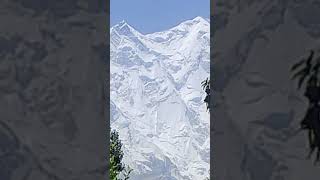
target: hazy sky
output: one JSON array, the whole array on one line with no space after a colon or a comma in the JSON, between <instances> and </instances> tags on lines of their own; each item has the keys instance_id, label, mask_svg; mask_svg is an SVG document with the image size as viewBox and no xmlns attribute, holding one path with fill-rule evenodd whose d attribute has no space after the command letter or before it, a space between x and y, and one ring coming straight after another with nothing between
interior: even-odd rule
<instances>
[{"instance_id":1,"label":"hazy sky","mask_svg":"<svg viewBox=\"0 0 320 180\"><path fill-rule=\"evenodd\" d=\"M142 33L148 33L155 32L167 29L176 25L185 20L193 18L197 16L201 16L205 18L209 18L210 12L210 0L110 0L111 5L110 8L111 22L111 26L121 21L121 20L125 20L129 24Z\"/></svg>"}]
</instances>

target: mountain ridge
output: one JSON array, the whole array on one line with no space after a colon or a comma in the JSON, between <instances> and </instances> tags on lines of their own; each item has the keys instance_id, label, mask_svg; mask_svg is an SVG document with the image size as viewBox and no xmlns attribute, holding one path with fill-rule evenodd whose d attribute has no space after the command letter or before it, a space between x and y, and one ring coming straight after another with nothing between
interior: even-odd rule
<instances>
[{"instance_id":1,"label":"mountain ridge","mask_svg":"<svg viewBox=\"0 0 320 180\"><path fill-rule=\"evenodd\" d=\"M133 26L125 20L122 20L112 26L111 26L110 30L113 30L115 27L120 26L124 26L124 25L129 27L140 33L142 35L147 35L151 34L158 33L172 29L178 26L179 26L184 23L188 23L196 21L208 22L206 23L210 24L210 20L209 18L205 18L200 16L196 16L195 18L187 20L185 20L179 23L176 23L178 24L171 27L166 29L167 30L163 30L147 33L142 33L139 31Z\"/></svg>"},{"instance_id":2,"label":"mountain ridge","mask_svg":"<svg viewBox=\"0 0 320 180\"><path fill-rule=\"evenodd\" d=\"M118 130L124 145L125 156L123 160L134 169L133 180L156 179L163 175L167 179L177 180L184 179L203 179L208 176L209 164L209 115L203 102L205 95L201 88L201 81L209 76L209 23L203 18L197 17L191 20L183 22L176 26L165 31L144 35L140 33L124 21L112 27L110 32L111 56L111 80L110 84L111 94L111 127ZM184 29L185 33L181 33L175 29ZM165 39L167 34L172 34L170 39ZM194 23L192 28L188 28L190 23Z\"/></svg>"}]
</instances>

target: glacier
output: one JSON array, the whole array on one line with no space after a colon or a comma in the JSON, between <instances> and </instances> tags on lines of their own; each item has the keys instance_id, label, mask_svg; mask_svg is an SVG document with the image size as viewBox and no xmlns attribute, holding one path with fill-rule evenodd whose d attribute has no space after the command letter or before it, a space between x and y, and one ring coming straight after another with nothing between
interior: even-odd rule
<instances>
[{"instance_id":1,"label":"glacier","mask_svg":"<svg viewBox=\"0 0 320 180\"><path fill-rule=\"evenodd\" d=\"M164 31L147 34L143 34L124 21L118 23L110 28L110 110L111 128L117 130L123 143L124 162L134 169L130 179L135 180L156 180L160 179L171 180L201 180L209 177L210 161L210 116L203 101L205 94L201 87L201 81L205 80L210 75L210 46L209 42L210 34L210 24L209 20L201 17L197 17L181 23L174 27Z\"/></svg>"}]
</instances>

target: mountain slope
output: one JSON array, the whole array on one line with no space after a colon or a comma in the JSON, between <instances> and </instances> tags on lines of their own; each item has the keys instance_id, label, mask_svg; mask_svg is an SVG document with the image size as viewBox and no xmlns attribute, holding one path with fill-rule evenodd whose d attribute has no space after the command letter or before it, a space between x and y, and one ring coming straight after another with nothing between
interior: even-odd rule
<instances>
[{"instance_id":1,"label":"mountain slope","mask_svg":"<svg viewBox=\"0 0 320 180\"><path fill-rule=\"evenodd\" d=\"M111 126L119 131L122 140L124 144L125 160L134 170L133 180L153 179L180 180L203 179L208 176L209 164L209 115L203 102L205 95L201 88L201 81L209 76L209 22L201 17L196 17L166 31L143 35L124 21L112 27L110 32L111 62L111 80L110 84L111 94Z\"/></svg>"}]
</instances>

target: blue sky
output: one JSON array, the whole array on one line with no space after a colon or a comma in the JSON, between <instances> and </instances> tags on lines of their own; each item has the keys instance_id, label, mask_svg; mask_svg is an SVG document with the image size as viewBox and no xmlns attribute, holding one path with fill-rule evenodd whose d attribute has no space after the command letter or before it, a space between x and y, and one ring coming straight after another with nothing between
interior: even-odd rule
<instances>
[{"instance_id":1,"label":"blue sky","mask_svg":"<svg viewBox=\"0 0 320 180\"><path fill-rule=\"evenodd\" d=\"M205 18L209 18L210 12L210 0L110 0L110 10L111 26L124 20L140 32L144 34L154 32L165 30L176 25L185 20L193 18L197 16L201 16Z\"/></svg>"}]
</instances>

